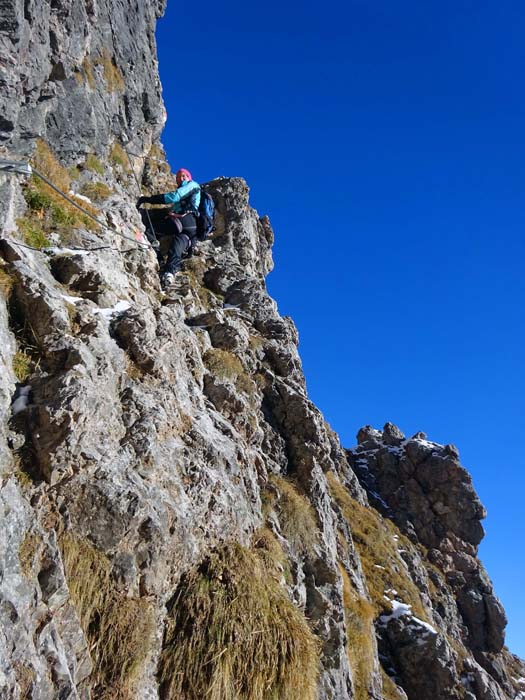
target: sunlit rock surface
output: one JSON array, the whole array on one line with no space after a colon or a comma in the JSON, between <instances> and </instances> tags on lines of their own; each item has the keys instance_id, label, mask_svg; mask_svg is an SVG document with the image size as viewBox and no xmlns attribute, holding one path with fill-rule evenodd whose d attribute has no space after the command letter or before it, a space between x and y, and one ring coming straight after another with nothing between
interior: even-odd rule
<instances>
[{"instance_id":1,"label":"sunlit rock surface","mask_svg":"<svg viewBox=\"0 0 525 700\"><path fill-rule=\"evenodd\" d=\"M155 23L164 3L4 1L0 3L0 158L36 163L37 170L78 198L104 226L82 218L40 182L21 175L1 173L0 362L0 699L108 698L198 700L206 687L216 700L442 699L515 700L523 690L524 666L504 648L505 614L476 555L484 512L454 446L439 446L420 434L408 439L394 426L361 429L356 447L346 451L307 394L293 320L280 315L265 286L274 236L269 220L250 208L248 186L241 178L219 178L208 185L217 206L216 231L185 264L170 295L161 294L156 257L142 239L142 225L134 205L140 180L149 192L166 190L173 181L158 140L164 121L154 42Z\"/></svg>"}]
</instances>

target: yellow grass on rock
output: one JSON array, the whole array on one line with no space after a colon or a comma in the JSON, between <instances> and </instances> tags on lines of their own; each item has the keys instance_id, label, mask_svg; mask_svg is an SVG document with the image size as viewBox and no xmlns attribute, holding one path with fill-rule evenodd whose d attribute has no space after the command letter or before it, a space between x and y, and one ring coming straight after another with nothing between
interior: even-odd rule
<instances>
[{"instance_id":1,"label":"yellow grass on rock","mask_svg":"<svg viewBox=\"0 0 525 700\"><path fill-rule=\"evenodd\" d=\"M237 544L231 544L212 553L199 565L183 576L171 604L159 670L162 700L315 700L319 658L318 642L301 611L293 604L275 579L266 569L257 555Z\"/></svg>"}]
</instances>

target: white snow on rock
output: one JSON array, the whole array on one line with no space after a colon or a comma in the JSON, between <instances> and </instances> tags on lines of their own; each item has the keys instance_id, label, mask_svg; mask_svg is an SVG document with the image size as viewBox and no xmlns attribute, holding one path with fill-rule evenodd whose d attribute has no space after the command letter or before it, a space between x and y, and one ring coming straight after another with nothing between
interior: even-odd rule
<instances>
[{"instance_id":1,"label":"white snow on rock","mask_svg":"<svg viewBox=\"0 0 525 700\"><path fill-rule=\"evenodd\" d=\"M412 614L411 605L394 599L390 601L392 608L392 613L380 616L380 623L386 625L390 620L400 618L405 616L409 618L407 622L409 626L416 627L426 635L427 634L437 635L438 634L436 630L433 626L418 618ZM384 597L388 599L387 596Z\"/></svg>"},{"instance_id":2,"label":"white snow on rock","mask_svg":"<svg viewBox=\"0 0 525 700\"><path fill-rule=\"evenodd\" d=\"M15 415L19 413L24 410L27 406L29 402L29 395L32 387L29 385L25 385L27 386L20 387L18 391L18 395L12 405L12 414Z\"/></svg>"},{"instance_id":3,"label":"white snow on rock","mask_svg":"<svg viewBox=\"0 0 525 700\"><path fill-rule=\"evenodd\" d=\"M434 452L438 451L439 452L441 448L441 445L437 443L420 438L413 438L414 441L430 449Z\"/></svg>"},{"instance_id":4,"label":"white snow on rock","mask_svg":"<svg viewBox=\"0 0 525 700\"><path fill-rule=\"evenodd\" d=\"M387 624L390 620L399 618L406 615L412 616L411 605L395 600L391 600L392 608L392 613L388 615L381 615L380 620L383 624Z\"/></svg>"},{"instance_id":5,"label":"white snow on rock","mask_svg":"<svg viewBox=\"0 0 525 700\"><path fill-rule=\"evenodd\" d=\"M73 190L69 190L69 196L73 197L80 200L90 204L92 204L92 200L85 196L74 192Z\"/></svg>"},{"instance_id":6,"label":"white snow on rock","mask_svg":"<svg viewBox=\"0 0 525 700\"><path fill-rule=\"evenodd\" d=\"M61 296L68 302L74 304L78 303L85 300L81 297L75 297L62 294Z\"/></svg>"},{"instance_id":7,"label":"white snow on rock","mask_svg":"<svg viewBox=\"0 0 525 700\"><path fill-rule=\"evenodd\" d=\"M119 300L116 305L110 308L99 308L93 310L93 314L100 315L107 319L111 319L116 314L122 313L130 308L131 304L128 302L123 300Z\"/></svg>"},{"instance_id":8,"label":"white snow on rock","mask_svg":"<svg viewBox=\"0 0 525 700\"><path fill-rule=\"evenodd\" d=\"M64 247L65 248L57 247L49 247L45 248L44 252L55 255L65 255L63 256L70 255L68 256L76 255L83 256L88 255L90 251L86 250L81 250Z\"/></svg>"},{"instance_id":9,"label":"white snow on rock","mask_svg":"<svg viewBox=\"0 0 525 700\"><path fill-rule=\"evenodd\" d=\"M433 626L418 618L414 616L412 616L412 620L417 623L417 625L423 628L428 632L434 635L437 635L437 631Z\"/></svg>"}]
</instances>

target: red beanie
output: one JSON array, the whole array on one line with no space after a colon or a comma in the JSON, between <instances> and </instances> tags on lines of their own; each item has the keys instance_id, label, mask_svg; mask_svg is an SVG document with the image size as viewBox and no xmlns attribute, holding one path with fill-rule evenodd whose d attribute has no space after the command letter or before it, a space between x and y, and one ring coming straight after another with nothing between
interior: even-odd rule
<instances>
[{"instance_id":1,"label":"red beanie","mask_svg":"<svg viewBox=\"0 0 525 700\"><path fill-rule=\"evenodd\" d=\"M186 175L189 179L189 180L193 180L192 179L191 173L186 169L182 168L177 171L176 175L176 179L177 185L180 185L182 181L181 178L182 175Z\"/></svg>"}]
</instances>

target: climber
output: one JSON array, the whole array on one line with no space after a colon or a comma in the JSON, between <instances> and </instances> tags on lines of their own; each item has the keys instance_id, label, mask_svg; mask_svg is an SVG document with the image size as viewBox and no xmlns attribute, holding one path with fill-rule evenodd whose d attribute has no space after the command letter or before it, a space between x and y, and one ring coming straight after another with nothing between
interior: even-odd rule
<instances>
[{"instance_id":1,"label":"climber","mask_svg":"<svg viewBox=\"0 0 525 700\"><path fill-rule=\"evenodd\" d=\"M161 282L163 288L170 286L174 280L174 275L180 268L182 256L192 248L197 232L197 220L201 194L200 185L192 179L191 173L186 169L182 168L177 171L176 176L177 189L163 194L159 194L148 197L142 195L137 202L137 208L141 208L144 203L155 204L167 204L172 205L167 214L165 210L149 211L149 218L154 230L150 228L148 219L143 219L146 226L146 235L156 250L160 268ZM171 238L165 263L161 252L157 236Z\"/></svg>"}]
</instances>

